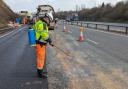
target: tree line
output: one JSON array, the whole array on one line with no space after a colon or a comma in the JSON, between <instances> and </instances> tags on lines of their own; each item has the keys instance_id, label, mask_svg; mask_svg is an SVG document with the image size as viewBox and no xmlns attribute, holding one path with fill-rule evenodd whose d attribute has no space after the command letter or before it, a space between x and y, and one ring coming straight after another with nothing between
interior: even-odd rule
<instances>
[{"instance_id":1,"label":"tree line","mask_svg":"<svg viewBox=\"0 0 128 89\"><path fill-rule=\"evenodd\" d=\"M109 3L108 4L102 3L102 5L100 5L100 6L89 9L87 8L82 8L81 10L77 11L60 11L55 14L55 18L56 17L60 19L65 19L67 15L71 14L72 13L78 13L79 17L79 20L86 21L96 21L111 22L127 22L128 24L128 0L124 1L121 1L119 2L115 5L114 6Z\"/></svg>"}]
</instances>

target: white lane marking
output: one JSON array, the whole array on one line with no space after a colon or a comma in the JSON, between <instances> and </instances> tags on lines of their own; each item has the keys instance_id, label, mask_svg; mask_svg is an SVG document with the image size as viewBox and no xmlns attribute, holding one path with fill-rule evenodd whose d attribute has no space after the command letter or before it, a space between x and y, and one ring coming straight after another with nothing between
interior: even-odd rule
<instances>
[{"instance_id":1,"label":"white lane marking","mask_svg":"<svg viewBox=\"0 0 128 89\"><path fill-rule=\"evenodd\" d=\"M9 28L4 28L0 30L10 29L13 27L7 27Z\"/></svg>"},{"instance_id":2,"label":"white lane marking","mask_svg":"<svg viewBox=\"0 0 128 89\"><path fill-rule=\"evenodd\" d=\"M90 39L86 39L89 41L97 45L99 44L99 43Z\"/></svg>"},{"instance_id":3,"label":"white lane marking","mask_svg":"<svg viewBox=\"0 0 128 89\"><path fill-rule=\"evenodd\" d=\"M69 33L72 33L72 31L69 31Z\"/></svg>"},{"instance_id":4,"label":"white lane marking","mask_svg":"<svg viewBox=\"0 0 128 89\"><path fill-rule=\"evenodd\" d=\"M79 45L75 40L74 43L76 46L80 46Z\"/></svg>"},{"instance_id":5,"label":"white lane marking","mask_svg":"<svg viewBox=\"0 0 128 89\"><path fill-rule=\"evenodd\" d=\"M92 29L86 28L89 30L101 32L114 35L124 37L128 37L128 36L119 34L117 33L118 34L115 33L103 31L99 30Z\"/></svg>"},{"instance_id":6,"label":"white lane marking","mask_svg":"<svg viewBox=\"0 0 128 89\"><path fill-rule=\"evenodd\" d=\"M0 39L12 33L13 32L15 31L12 31L4 35L0 36Z\"/></svg>"},{"instance_id":7,"label":"white lane marking","mask_svg":"<svg viewBox=\"0 0 128 89\"><path fill-rule=\"evenodd\" d=\"M4 35L0 36L0 39L14 32L16 31L12 31ZM18 32L24 28L21 28L17 31L15 32Z\"/></svg>"}]
</instances>

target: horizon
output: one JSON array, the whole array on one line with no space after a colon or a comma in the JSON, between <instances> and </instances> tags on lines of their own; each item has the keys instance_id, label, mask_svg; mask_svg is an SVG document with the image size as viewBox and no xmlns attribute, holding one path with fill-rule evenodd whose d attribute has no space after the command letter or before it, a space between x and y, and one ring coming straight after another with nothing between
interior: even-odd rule
<instances>
[{"instance_id":1,"label":"horizon","mask_svg":"<svg viewBox=\"0 0 128 89\"><path fill-rule=\"evenodd\" d=\"M113 0L115 1L107 0L74 0L74 2L72 1L68 1L68 2L67 4L66 0L60 0L62 1L54 0L46 0L48 1L44 0L18 0L17 2L15 1L14 3L14 0L4 0L7 5L15 12L24 11L36 12L36 7L37 9L38 5L47 4L52 6L55 10L55 12L62 11L75 11L77 6L78 10L80 8L78 7L83 8L90 8L97 7L103 3L104 1L105 5L107 3L112 3L110 4L114 5L118 2L121 1L125 1L123 0Z\"/></svg>"}]
</instances>

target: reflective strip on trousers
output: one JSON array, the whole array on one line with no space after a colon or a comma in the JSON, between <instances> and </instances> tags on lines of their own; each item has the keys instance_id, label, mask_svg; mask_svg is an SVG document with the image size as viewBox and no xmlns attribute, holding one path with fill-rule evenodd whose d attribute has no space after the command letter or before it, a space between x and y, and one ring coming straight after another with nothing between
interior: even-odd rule
<instances>
[{"instance_id":1,"label":"reflective strip on trousers","mask_svg":"<svg viewBox=\"0 0 128 89\"><path fill-rule=\"evenodd\" d=\"M45 58L46 54L46 46L45 45L41 47L40 44L37 44L36 47L36 63L37 69L43 69L45 62L45 60L46 56Z\"/></svg>"}]
</instances>

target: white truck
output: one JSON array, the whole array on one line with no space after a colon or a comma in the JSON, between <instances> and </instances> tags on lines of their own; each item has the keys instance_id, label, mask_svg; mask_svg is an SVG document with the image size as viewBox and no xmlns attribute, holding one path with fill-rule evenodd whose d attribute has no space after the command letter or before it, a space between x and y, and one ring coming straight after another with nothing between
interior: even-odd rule
<instances>
[{"instance_id":1,"label":"white truck","mask_svg":"<svg viewBox=\"0 0 128 89\"><path fill-rule=\"evenodd\" d=\"M54 19L53 15L55 12L53 7L49 5L39 5L37 9L37 15L40 16L44 16L46 14L44 13L49 13L53 18ZM55 25L55 21L53 20L54 21L50 22L49 30L54 30Z\"/></svg>"}]
</instances>

